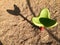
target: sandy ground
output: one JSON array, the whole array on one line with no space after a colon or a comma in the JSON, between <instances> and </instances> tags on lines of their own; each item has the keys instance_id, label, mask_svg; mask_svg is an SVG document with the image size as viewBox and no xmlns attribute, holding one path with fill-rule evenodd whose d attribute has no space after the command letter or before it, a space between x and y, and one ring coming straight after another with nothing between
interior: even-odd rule
<instances>
[{"instance_id":1,"label":"sandy ground","mask_svg":"<svg viewBox=\"0 0 60 45\"><path fill-rule=\"evenodd\" d=\"M60 0L0 0L0 43L1 41L0 45L60 45ZM37 27L33 26L33 24L31 22L31 18L34 16L38 16L39 12L44 8L48 8L49 9L51 14L51 18L53 18L57 20L58 24L59 25L55 27L51 29L49 29L47 31L47 29L41 32Z\"/></svg>"}]
</instances>

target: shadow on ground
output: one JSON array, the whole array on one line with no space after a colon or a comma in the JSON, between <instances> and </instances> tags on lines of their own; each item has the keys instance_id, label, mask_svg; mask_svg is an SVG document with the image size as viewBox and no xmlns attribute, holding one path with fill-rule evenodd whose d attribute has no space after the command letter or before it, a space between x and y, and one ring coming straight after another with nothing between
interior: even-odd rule
<instances>
[{"instance_id":1,"label":"shadow on ground","mask_svg":"<svg viewBox=\"0 0 60 45\"><path fill-rule=\"evenodd\" d=\"M0 45L4 45L3 44L0 40Z\"/></svg>"}]
</instances>

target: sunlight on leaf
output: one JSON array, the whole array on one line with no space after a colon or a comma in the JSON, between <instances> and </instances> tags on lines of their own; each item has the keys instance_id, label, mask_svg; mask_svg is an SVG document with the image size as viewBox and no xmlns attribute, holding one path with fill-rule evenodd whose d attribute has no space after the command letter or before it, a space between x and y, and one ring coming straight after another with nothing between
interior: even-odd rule
<instances>
[{"instance_id":1,"label":"sunlight on leaf","mask_svg":"<svg viewBox=\"0 0 60 45\"><path fill-rule=\"evenodd\" d=\"M39 16L39 18L50 18L50 13L48 9L46 8L42 10Z\"/></svg>"}]
</instances>

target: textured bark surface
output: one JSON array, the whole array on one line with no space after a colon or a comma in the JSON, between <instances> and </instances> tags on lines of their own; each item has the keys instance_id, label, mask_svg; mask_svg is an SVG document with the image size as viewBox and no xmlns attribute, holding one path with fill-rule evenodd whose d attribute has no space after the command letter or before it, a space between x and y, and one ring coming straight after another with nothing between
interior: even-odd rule
<instances>
[{"instance_id":1,"label":"textured bark surface","mask_svg":"<svg viewBox=\"0 0 60 45\"><path fill-rule=\"evenodd\" d=\"M6 45L60 45L60 0L0 0L0 43L1 41L0 45L3 45L1 44ZM33 24L31 24L31 18L34 16L38 16L38 15L43 8L48 8L49 9L51 14L51 18L53 18L57 20L58 24L59 25L55 27L51 29L49 29L47 31L47 29L41 32L37 27L33 26ZM20 8L15 10L17 10L15 13L12 11L10 11L14 13L14 14L9 13L9 12L6 11L8 10L14 10L15 7L13 6L15 5L18 7L16 8ZM21 13L19 14L18 13L18 11L19 10L21 10L19 12ZM18 14L19 15L16 15L15 14Z\"/></svg>"}]
</instances>

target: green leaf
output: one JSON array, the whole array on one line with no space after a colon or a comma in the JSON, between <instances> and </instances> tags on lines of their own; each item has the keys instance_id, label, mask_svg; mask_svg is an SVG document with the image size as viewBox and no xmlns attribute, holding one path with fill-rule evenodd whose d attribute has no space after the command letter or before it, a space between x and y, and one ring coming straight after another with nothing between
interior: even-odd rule
<instances>
[{"instance_id":1,"label":"green leaf","mask_svg":"<svg viewBox=\"0 0 60 45\"><path fill-rule=\"evenodd\" d=\"M45 26L41 23L40 22L38 17L34 17L33 16L32 21L35 25L40 27L41 25L42 27Z\"/></svg>"},{"instance_id":2,"label":"green leaf","mask_svg":"<svg viewBox=\"0 0 60 45\"><path fill-rule=\"evenodd\" d=\"M57 22L54 20L46 18L41 18L39 19L40 23L41 23L46 27L53 27L57 25Z\"/></svg>"},{"instance_id":3,"label":"green leaf","mask_svg":"<svg viewBox=\"0 0 60 45\"><path fill-rule=\"evenodd\" d=\"M37 26L42 27L40 26L45 27L46 27L50 28L56 26L58 23L54 20L46 18L42 18L34 17L33 19L32 17L32 22Z\"/></svg>"},{"instance_id":4,"label":"green leaf","mask_svg":"<svg viewBox=\"0 0 60 45\"><path fill-rule=\"evenodd\" d=\"M54 20L50 19L50 14L48 9L46 8L42 10L40 15L38 17L34 17L33 16L32 21L36 26L43 27L50 27L48 28L56 26L58 23Z\"/></svg>"},{"instance_id":5,"label":"green leaf","mask_svg":"<svg viewBox=\"0 0 60 45\"><path fill-rule=\"evenodd\" d=\"M41 12L39 16L39 18L50 18L50 13L48 9L46 8L44 8Z\"/></svg>"}]
</instances>

